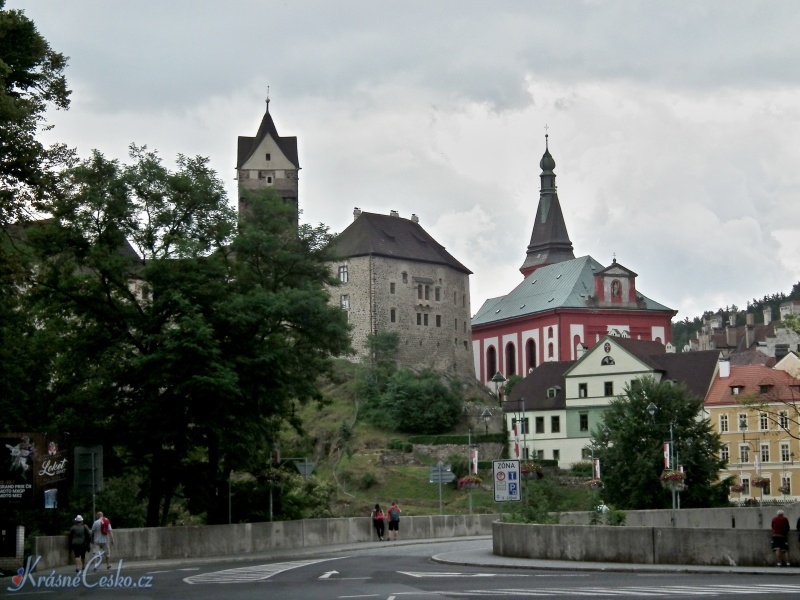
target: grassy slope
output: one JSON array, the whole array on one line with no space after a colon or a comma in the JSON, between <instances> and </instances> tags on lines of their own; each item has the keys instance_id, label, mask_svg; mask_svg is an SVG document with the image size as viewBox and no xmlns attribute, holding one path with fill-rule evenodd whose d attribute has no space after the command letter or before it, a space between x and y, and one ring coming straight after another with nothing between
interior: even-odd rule
<instances>
[{"instance_id":1,"label":"grassy slope","mask_svg":"<svg viewBox=\"0 0 800 600\"><path fill-rule=\"evenodd\" d=\"M337 496L333 509L335 516L367 516L376 502L387 507L391 500L397 500L406 515L440 514L439 485L428 483L428 468L434 461L429 457L413 453L409 455L386 448L392 440L405 440L407 436L357 420L358 403L351 390L351 382L358 368L344 361L338 365L337 381L325 383L323 392L328 402L325 406L312 405L303 407L298 413L304 424L302 435L287 431L281 441L284 456L305 456L317 463L314 475L337 486ZM551 475L541 483L553 487L555 505L552 510L586 510L597 500L590 492L579 487L558 485L558 478ZM510 508L495 504L489 483L491 479L489 472L480 474L485 483L480 489L471 491L473 513L491 513ZM441 485L443 514L467 513L470 494L451 485ZM477 387L466 395L481 404L490 398ZM465 432L468 425L465 421L459 429ZM343 431L351 431L349 438Z\"/></svg>"}]
</instances>

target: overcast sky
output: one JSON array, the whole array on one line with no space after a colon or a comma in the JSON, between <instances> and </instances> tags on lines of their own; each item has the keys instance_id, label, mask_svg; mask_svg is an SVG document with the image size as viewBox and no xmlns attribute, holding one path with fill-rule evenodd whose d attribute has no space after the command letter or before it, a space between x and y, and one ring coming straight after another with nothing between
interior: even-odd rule
<instances>
[{"instance_id":1,"label":"overcast sky","mask_svg":"<svg viewBox=\"0 0 800 600\"><path fill-rule=\"evenodd\" d=\"M47 139L67 142L86 158L94 148L111 157L126 159L128 144L145 144L170 162L179 154L208 156L235 200L236 136L255 136L270 88L270 111L281 135L298 137L302 219L340 232L351 222L353 208L382 213L418 214L421 225L471 271L472 313L488 298L508 293L519 281L538 201L539 167L547 124L561 204L576 256L590 255L607 266L614 258L638 274L638 291L688 317L778 291L789 292L800 276L800 1L692 1L389 1L141 0L124 2L104 0L9 0L6 8L23 8L54 49L70 57L66 74L72 93L71 110L47 115L54 128Z\"/></svg>"}]
</instances>

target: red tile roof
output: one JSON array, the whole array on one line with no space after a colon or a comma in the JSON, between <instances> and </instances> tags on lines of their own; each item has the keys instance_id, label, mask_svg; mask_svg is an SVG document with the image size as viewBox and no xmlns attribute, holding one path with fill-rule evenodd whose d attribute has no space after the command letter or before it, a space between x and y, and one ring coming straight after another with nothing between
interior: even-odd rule
<instances>
[{"instance_id":1,"label":"red tile roof","mask_svg":"<svg viewBox=\"0 0 800 600\"><path fill-rule=\"evenodd\" d=\"M795 378L783 371L777 370L761 365L749 365L741 366L731 365L731 377L724 378L716 377L706 398L705 406L714 406L740 404L743 396L759 396L761 385L771 385L772 387L769 392L763 395L766 400L770 400L786 402L800 402L800 379ZM732 395L731 390L732 386L741 388L738 395Z\"/></svg>"}]
</instances>

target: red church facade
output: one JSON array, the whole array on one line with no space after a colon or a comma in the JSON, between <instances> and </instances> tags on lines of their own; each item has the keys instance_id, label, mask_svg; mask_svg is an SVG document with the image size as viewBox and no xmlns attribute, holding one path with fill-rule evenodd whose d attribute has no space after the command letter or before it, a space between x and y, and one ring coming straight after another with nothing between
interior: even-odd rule
<instances>
[{"instance_id":1,"label":"red church facade","mask_svg":"<svg viewBox=\"0 0 800 600\"><path fill-rule=\"evenodd\" d=\"M636 274L615 261L606 268L590 256L575 258L556 192L554 169L555 162L547 149L540 163L542 168L540 197L530 245L521 270L525 279L505 296L487 300L472 319L472 338L475 374L479 381L489 383L497 371L505 376L522 375L544 362L575 360L607 334L659 342L666 345L671 344L671 320L677 312L642 295L636 288Z\"/></svg>"}]
</instances>

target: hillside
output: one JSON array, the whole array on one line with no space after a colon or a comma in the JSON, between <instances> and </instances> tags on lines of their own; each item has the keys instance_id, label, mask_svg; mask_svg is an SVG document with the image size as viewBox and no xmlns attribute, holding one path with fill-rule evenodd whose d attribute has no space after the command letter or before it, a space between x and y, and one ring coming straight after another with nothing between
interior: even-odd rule
<instances>
[{"instance_id":1,"label":"hillside","mask_svg":"<svg viewBox=\"0 0 800 600\"><path fill-rule=\"evenodd\" d=\"M357 367L343 360L337 366L336 380L326 382L322 390L328 403L324 406L306 406L297 412L303 423L303 433L285 432L281 440L282 456L304 456L316 464L314 476L334 484L336 491L332 510L336 516L367 516L376 502L384 506L396 499L407 515L440 514L439 485L428 482L429 467L441 460L447 464L463 461L462 468L466 469L468 444L452 445L408 444L409 436L374 426L358 418L359 402L351 390ZM488 513L497 511L490 486L491 476L487 462L502 458L503 444L479 439L478 450L483 469L479 473L484 482L479 489L468 492L449 485L441 485L442 512L449 514L468 512L471 501L473 513ZM488 434L501 433L503 425L502 414L497 405L493 394L476 382L464 389L466 401L463 417L453 433L478 436L487 432L487 426L480 416L487 407L493 415L488 424ZM596 500L579 485L572 482L570 486L577 495L574 505L589 506ZM551 487L561 483L558 473L552 472L549 481Z\"/></svg>"}]
</instances>

